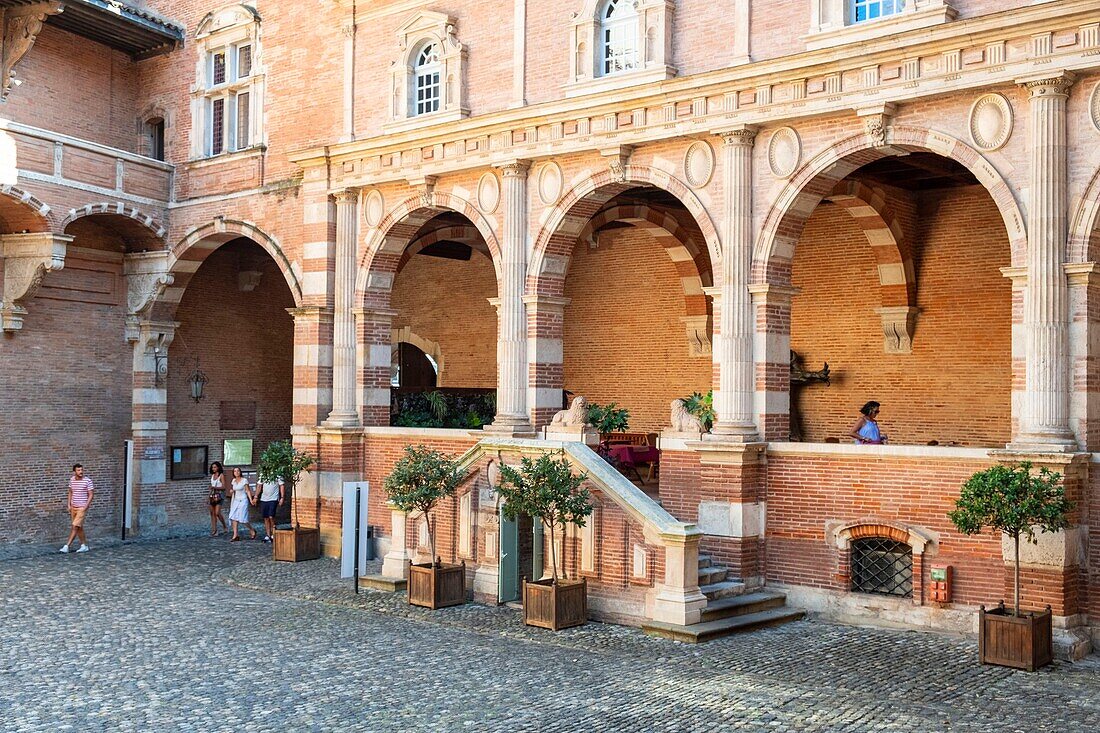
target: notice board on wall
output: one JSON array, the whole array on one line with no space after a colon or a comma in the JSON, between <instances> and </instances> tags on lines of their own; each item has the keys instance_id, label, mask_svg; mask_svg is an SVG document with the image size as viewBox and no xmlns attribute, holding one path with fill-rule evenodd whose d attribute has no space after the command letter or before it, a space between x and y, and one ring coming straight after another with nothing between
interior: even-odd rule
<instances>
[{"instance_id":1,"label":"notice board on wall","mask_svg":"<svg viewBox=\"0 0 1100 733\"><path fill-rule=\"evenodd\" d=\"M256 426L256 401L220 401L220 410L219 429L224 430L254 430Z\"/></svg>"}]
</instances>

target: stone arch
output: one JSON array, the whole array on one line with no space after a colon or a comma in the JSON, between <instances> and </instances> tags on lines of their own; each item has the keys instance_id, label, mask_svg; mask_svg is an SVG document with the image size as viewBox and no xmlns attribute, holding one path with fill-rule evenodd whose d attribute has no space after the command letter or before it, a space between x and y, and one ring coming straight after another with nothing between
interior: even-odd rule
<instances>
[{"instance_id":1,"label":"stone arch","mask_svg":"<svg viewBox=\"0 0 1100 733\"><path fill-rule=\"evenodd\" d=\"M277 264L291 292L296 308L302 305L302 289L299 276L277 239L262 230L252 222L217 216L213 221L191 228L170 251L167 268L173 279L172 285L167 288L158 302L174 310L195 273L210 254L224 244L236 238L247 238L263 248Z\"/></svg>"},{"instance_id":2,"label":"stone arch","mask_svg":"<svg viewBox=\"0 0 1100 733\"><path fill-rule=\"evenodd\" d=\"M653 186L673 195L689 212L702 233L712 268L721 260L721 247L717 231L704 206L687 185L664 171L644 165L626 165L619 176L610 170L599 172L587 178L568 191L551 209L545 223L537 235L529 264L527 294L560 295L572 248L589 222L611 198L628 190L642 186Z\"/></svg>"},{"instance_id":3,"label":"stone arch","mask_svg":"<svg viewBox=\"0 0 1100 733\"><path fill-rule=\"evenodd\" d=\"M604 209L588 221L578 237L578 241L590 241L600 227L615 221L625 222L645 231L664 249L675 266L684 288L686 316L707 316L707 305L703 287L713 285L712 269L706 254L705 244L701 247L695 236L678 222L675 218L650 206L639 204L623 204Z\"/></svg>"},{"instance_id":4,"label":"stone arch","mask_svg":"<svg viewBox=\"0 0 1100 733\"><path fill-rule=\"evenodd\" d=\"M471 203L453 194L434 192L428 194L409 197L393 209L368 236L358 268L355 287L357 302L360 308L368 304L368 290L389 292L406 251L413 242L421 227L433 218L448 211L459 213L466 217L480 235L491 257L498 283L500 279L500 247L493 228L481 212Z\"/></svg>"},{"instance_id":5,"label":"stone arch","mask_svg":"<svg viewBox=\"0 0 1100 733\"><path fill-rule=\"evenodd\" d=\"M883 537L908 545L913 549L914 557L924 553L927 545L934 544L935 538L925 531L902 523L888 520L869 519L844 524L834 529L833 533L836 547L841 550L847 550L853 540L874 537Z\"/></svg>"},{"instance_id":6,"label":"stone arch","mask_svg":"<svg viewBox=\"0 0 1100 733\"><path fill-rule=\"evenodd\" d=\"M1079 263L1088 262L1097 255L1090 253L1090 243L1094 232L1100 224L1100 169L1098 169L1089 182L1076 208L1070 221L1069 234L1065 261L1069 263Z\"/></svg>"},{"instance_id":7,"label":"stone arch","mask_svg":"<svg viewBox=\"0 0 1100 733\"><path fill-rule=\"evenodd\" d=\"M437 369L437 384L442 384L445 365L441 344L416 334L408 325L400 328L391 329L391 343L395 346L400 343L408 343L418 348L434 361Z\"/></svg>"},{"instance_id":8,"label":"stone arch","mask_svg":"<svg viewBox=\"0 0 1100 733\"><path fill-rule=\"evenodd\" d=\"M986 189L1001 214L1009 238L1012 264L1017 267L1025 262L1027 242L1025 222L1011 188L998 171L975 150L959 140L941 132L915 127L894 126L886 128L886 144L877 146L866 134L857 134L837 142L814 157L793 174L777 195L769 197L775 202L766 215L754 248L751 282L758 284L770 282L786 283L795 246L805 223L819 202L833 191L837 184L859 168L882 158L920 151L931 152L954 160L968 169Z\"/></svg>"},{"instance_id":9,"label":"stone arch","mask_svg":"<svg viewBox=\"0 0 1100 733\"><path fill-rule=\"evenodd\" d=\"M97 215L122 216L133 220L150 232L157 239L163 243L166 232L165 227L149 215L135 208L121 203L100 202L102 203L88 204L79 208L70 209L66 217L62 220L61 225L62 231L80 218Z\"/></svg>"},{"instance_id":10,"label":"stone arch","mask_svg":"<svg viewBox=\"0 0 1100 733\"><path fill-rule=\"evenodd\" d=\"M0 194L16 203L18 208L13 209L18 215L15 221L7 222L13 233L25 230L29 232L45 232L51 229L51 207L32 194L19 187L10 185L2 185L0 189ZM62 227L57 231L63 231Z\"/></svg>"},{"instance_id":11,"label":"stone arch","mask_svg":"<svg viewBox=\"0 0 1100 733\"><path fill-rule=\"evenodd\" d=\"M457 242L469 246L472 250L481 254L492 261L492 255L476 227L469 225L444 226L425 234L409 244L403 253L395 271L400 272L412 257L430 245L443 241Z\"/></svg>"},{"instance_id":12,"label":"stone arch","mask_svg":"<svg viewBox=\"0 0 1100 733\"><path fill-rule=\"evenodd\" d=\"M915 306L915 272L908 242L896 214L880 191L873 189L858 181L843 180L824 199L837 205L847 212L864 233L873 254L878 272L883 306Z\"/></svg>"}]
</instances>

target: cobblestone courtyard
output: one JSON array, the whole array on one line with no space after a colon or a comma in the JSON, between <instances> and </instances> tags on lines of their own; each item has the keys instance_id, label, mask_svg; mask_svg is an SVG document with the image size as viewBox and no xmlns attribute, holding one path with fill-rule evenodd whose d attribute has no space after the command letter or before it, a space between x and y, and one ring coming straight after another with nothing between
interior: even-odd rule
<instances>
[{"instance_id":1,"label":"cobblestone courtyard","mask_svg":"<svg viewBox=\"0 0 1100 733\"><path fill-rule=\"evenodd\" d=\"M516 611L473 606L430 613L407 607L402 596L366 591L357 597L336 580L337 564L327 560L293 566L272 563L261 544L195 538L104 547L82 556L41 555L0 561L0 731L219 731L242 730L476 731L1084 731L1100 729L1100 657L1072 665L1060 662L1036 675L978 666L973 642L915 633L868 630L811 620L694 647L645 637L635 630L599 624L556 634L521 627Z\"/></svg>"}]
</instances>

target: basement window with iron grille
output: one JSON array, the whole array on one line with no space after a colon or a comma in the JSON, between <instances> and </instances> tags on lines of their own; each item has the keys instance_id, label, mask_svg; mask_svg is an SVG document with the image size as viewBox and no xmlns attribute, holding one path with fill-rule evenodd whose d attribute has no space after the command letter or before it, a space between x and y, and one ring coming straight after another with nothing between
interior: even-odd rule
<instances>
[{"instance_id":1,"label":"basement window with iron grille","mask_svg":"<svg viewBox=\"0 0 1100 733\"><path fill-rule=\"evenodd\" d=\"M905 597L912 597L912 548L907 544L880 537L873 537L851 541L851 589L856 592Z\"/></svg>"}]
</instances>

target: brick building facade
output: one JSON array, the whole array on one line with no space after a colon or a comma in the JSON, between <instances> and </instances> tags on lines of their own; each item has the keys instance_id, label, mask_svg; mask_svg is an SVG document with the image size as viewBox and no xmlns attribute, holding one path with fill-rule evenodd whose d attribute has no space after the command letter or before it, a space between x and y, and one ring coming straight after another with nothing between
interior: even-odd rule
<instances>
[{"instance_id":1,"label":"brick building facade","mask_svg":"<svg viewBox=\"0 0 1100 733\"><path fill-rule=\"evenodd\" d=\"M0 2L6 38L0 130L1 392L0 541L36 541L63 535L66 466L82 460L102 489L92 533L117 530L125 510L144 535L204 523L203 479L172 479L174 449L198 445L220 460L224 439L252 439L255 452L288 435L321 462L296 491L303 521L320 523L327 551L338 552L341 482L366 478L374 488L369 508L392 574L423 552L419 519L390 514L380 484L403 444L425 442L463 455L471 475L441 521L443 554L467 560L476 594L499 597L500 533L490 464L560 445L537 437L569 392L629 407L634 431L662 433L659 503L570 443L570 459L589 472L598 507L591 525L559 539L575 572L591 578L594 611L615 619L692 623L709 601L700 591L699 552L722 561L744 584L782 587L793 603L832 615L933 628L972 629L976 604L999 600L1012 572L998 538L959 536L945 518L964 477L991 464L1026 459L1061 470L1076 505L1070 529L1024 552L1027 603L1052 606L1062 648L1079 655L1100 631L1100 474L1090 466L1100 444L1096 340L1100 225L1100 15L1090 0L857 0L603 1L452 0L442 3L260 0L250 5L151 0L110 11L88 1ZM394 364L403 344L431 362L438 388L495 389L496 419L483 431L390 427ZM892 598L853 591L851 556L865 536L896 543L912 564L910 592ZM671 431L670 401L713 388L717 422L706 436ZM852 446L846 434L865 400L881 400L889 446ZM926 588L932 564L954 567L953 603L933 604ZM829 362L832 384L790 385L792 349L810 370ZM202 401L191 400L188 379L199 368L208 379Z\"/></svg>"}]
</instances>

